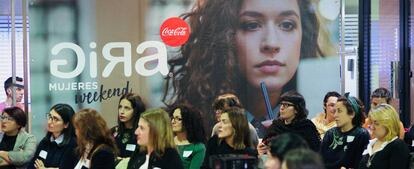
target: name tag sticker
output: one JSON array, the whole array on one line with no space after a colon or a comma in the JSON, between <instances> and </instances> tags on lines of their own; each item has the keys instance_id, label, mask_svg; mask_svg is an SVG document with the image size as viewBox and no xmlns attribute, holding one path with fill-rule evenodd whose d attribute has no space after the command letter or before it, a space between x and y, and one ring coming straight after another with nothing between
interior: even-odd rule
<instances>
[{"instance_id":1,"label":"name tag sticker","mask_svg":"<svg viewBox=\"0 0 414 169\"><path fill-rule=\"evenodd\" d=\"M126 146L126 150L131 151L135 151L136 147L136 145L134 144L127 144Z\"/></svg>"},{"instance_id":2,"label":"name tag sticker","mask_svg":"<svg viewBox=\"0 0 414 169\"><path fill-rule=\"evenodd\" d=\"M44 159L46 159L48 153L46 151L42 150L41 150L39 154L39 158L40 157Z\"/></svg>"},{"instance_id":3,"label":"name tag sticker","mask_svg":"<svg viewBox=\"0 0 414 169\"><path fill-rule=\"evenodd\" d=\"M353 136L347 136L347 142L353 142L353 141L355 137Z\"/></svg>"},{"instance_id":4,"label":"name tag sticker","mask_svg":"<svg viewBox=\"0 0 414 169\"><path fill-rule=\"evenodd\" d=\"M188 157L192 154L192 151L184 151L183 153L183 157L187 158Z\"/></svg>"}]
</instances>

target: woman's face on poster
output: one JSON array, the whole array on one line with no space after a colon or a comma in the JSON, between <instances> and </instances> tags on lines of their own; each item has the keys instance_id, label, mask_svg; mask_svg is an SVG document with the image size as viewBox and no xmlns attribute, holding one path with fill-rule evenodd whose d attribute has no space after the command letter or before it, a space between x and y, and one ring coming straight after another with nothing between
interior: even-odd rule
<instances>
[{"instance_id":1,"label":"woman's face on poster","mask_svg":"<svg viewBox=\"0 0 414 169\"><path fill-rule=\"evenodd\" d=\"M287 0L245 0L241 8L239 18L239 26L236 32L236 38L237 52L240 65L239 66L241 73L246 79L251 86L258 88L263 80L266 84L269 91L281 90L285 84L289 82L296 72L299 62L301 50L302 30L299 6L297 1Z\"/></svg>"}]
</instances>

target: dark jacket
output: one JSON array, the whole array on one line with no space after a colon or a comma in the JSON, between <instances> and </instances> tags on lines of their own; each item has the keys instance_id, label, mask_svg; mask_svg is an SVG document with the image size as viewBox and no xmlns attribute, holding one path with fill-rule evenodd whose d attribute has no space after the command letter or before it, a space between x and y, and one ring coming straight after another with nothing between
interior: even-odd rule
<instances>
[{"instance_id":1,"label":"dark jacket","mask_svg":"<svg viewBox=\"0 0 414 169\"><path fill-rule=\"evenodd\" d=\"M88 159L90 159L90 168L88 169L115 169L115 154L113 149L106 145L102 144L95 147L93 147L89 156Z\"/></svg>"},{"instance_id":2,"label":"dark jacket","mask_svg":"<svg viewBox=\"0 0 414 169\"><path fill-rule=\"evenodd\" d=\"M268 128L267 134L263 140L267 141L271 138L284 133L293 133L297 134L305 139L311 149L317 152L320 148L320 143L321 143L318 131L317 130L315 125L308 119L298 120L286 125L283 120L278 119L273 121L272 125Z\"/></svg>"},{"instance_id":3,"label":"dark jacket","mask_svg":"<svg viewBox=\"0 0 414 169\"><path fill-rule=\"evenodd\" d=\"M163 169L183 169L183 165L182 165L180 157L176 149L170 148L166 148L164 154L160 156L157 156L154 152L150 154L148 165L148 169L152 169L156 167ZM139 168L145 161L147 152L141 152L138 148L134 153L129 161L127 169L139 169Z\"/></svg>"},{"instance_id":4,"label":"dark jacket","mask_svg":"<svg viewBox=\"0 0 414 169\"><path fill-rule=\"evenodd\" d=\"M35 169L35 160L39 159L39 160L43 161L44 165L47 167L56 167L62 169L73 169L76 165L79 160L78 156L76 154L75 149L77 145L74 137L71 138L67 144L58 144L54 141L50 142L50 138L44 138L42 139L37 148L34 156L30 164L29 163L28 169ZM44 153L48 153L45 160L42 156L46 154Z\"/></svg>"},{"instance_id":5,"label":"dark jacket","mask_svg":"<svg viewBox=\"0 0 414 169\"><path fill-rule=\"evenodd\" d=\"M409 151L407 147L403 141L399 139L396 139L388 144L381 150L375 153L371 156L368 154L364 155L359 165L359 169L407 169L409 168L409 164L410 158ZM367 164L370 163L370 165Z\"/></svg>"},{"instance_id":6,"label":"dark jacket","mask_svg":"<svg viewBox=\"0 0 414 169\"><path fill-rule=\"evenodd\" d=\"M123 158L131 156L135 150L139 149L139 145L137 145L137 142L135 134L134 135L135 129L124 129L124 133L120 133L119 131L119 127L117 126L116 126L111 129L111 131L113 136L115 140L117 147L119 151L119 155L118 156Z\"/></svg>"}]
</instances>

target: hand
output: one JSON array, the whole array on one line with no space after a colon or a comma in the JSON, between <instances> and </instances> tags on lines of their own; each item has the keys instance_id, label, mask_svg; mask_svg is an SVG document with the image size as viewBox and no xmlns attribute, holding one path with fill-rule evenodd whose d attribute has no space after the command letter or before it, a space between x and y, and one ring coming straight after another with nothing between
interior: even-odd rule
<instances>
[{"instance_id":1,"label":"hand","mask_svg":"<svg viewBox=\"0 0 414 169\"><path fill-rule=\"evenodd\" d=\"M45 167L43 161L42 161L38 159L36 159L35 162L35 164L34 164L36 168L37 169L45 169Z\"/></svg>"},{"instance_id":2,"label":"hand","mask_svg":"<svg viewBox=\"0 0 414 169\"><path fill-rule=\"evenodd\" d=\"M257 149L259 156L260 156L267 153L268 147L269 146L267 146L263 143L259 143L257 147Z\"/></svg>"}]
</instances>

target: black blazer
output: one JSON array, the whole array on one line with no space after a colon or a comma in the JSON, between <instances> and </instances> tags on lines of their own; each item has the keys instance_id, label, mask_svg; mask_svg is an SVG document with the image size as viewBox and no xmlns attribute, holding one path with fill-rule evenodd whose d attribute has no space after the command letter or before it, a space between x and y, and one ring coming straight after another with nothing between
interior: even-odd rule
<instances>
[{"instance_id":1,"label":"black blazer","mask_svg":"<svg viewBox=\"0 0 414 169\"><path fill-rule=\"evenodd\" d=\"M164 154L160 156L156 156L154 152L150 154L148 168L149 169L156 167L163 169L183 169L183 166L179 155L176 149L170 148L166 148ZM141 152L137 149L132 156L128 164L128 169L139 169L140 166L145 163L146 157L147 152Z\"/></svg>"}]
</instances>

